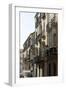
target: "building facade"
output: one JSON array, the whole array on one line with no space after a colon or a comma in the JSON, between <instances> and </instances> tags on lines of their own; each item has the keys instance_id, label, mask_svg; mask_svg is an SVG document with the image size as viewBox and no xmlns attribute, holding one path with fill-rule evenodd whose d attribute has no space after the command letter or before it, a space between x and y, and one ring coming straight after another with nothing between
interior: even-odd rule
<instances>
[{"instance_id":1,"label":"building facade","mask_svg":"<svg viewBox=\"0 0 66 90\"><path fill-rule=\"evenodd\" d=\"M24 70L28 71L28 70L30 71L30 75L29 76L35 77L50 76L57 76L58 74L58 14L56 13L36 13L35 18L34 16L35 20L35 31L30 34L25 42L23 46L23 56ZM28 75L27 76L28 78Z\"/></svg>"},{"instance_id":2,"label":"building facade","mask_svg":"<svg viewBox=\"0 0 66 90\"><path fill-rule=\"evenodd\" d=\"M23 49L20 49L20 77L23 77L23 72L24 68L23 57Z\"/></svg>"},{"instance_id":3,"label":"building facade","mask_svg":"<svg viewBox=\"0 0 66 90\"><path fill-rule=\"evenodd\" d=\"M54 76L58 75L58 55L57 57L58 51L58 15L54 13L36 13L35 18L35 24L36 38L36 44L38 48L36 49L38 49L38 53L37 57L35 57L37 61L35 64L36 70L36 76L40 76L38 77L43 76Z\"/></svg>"},{"instance_id":4,"label":"building facade","mask_svg":"<svg viewBox=\"0 0 66 90\"><path fill-rule=\"evenodd\" d=\"M34 57L35 53L35 47L34 49L35 43L35 32L32 32L28 37L23 46L24 50L23 48L23 56L24 66L24 70L29 74L25 75L27 76L30 77L28 76L32 77L33 73L32 74L33 70L33 66L32 61Z\"/></svg>"},{"instance_id":5,"label":"building facade","mask_svg":"<svg viewBox=\"0 0 66 90\"><path fill-rule=\"evenodd\" d=\"M48 51L47 49L48 54L47 59L48 57L48 75L50 76L54 76L58 75L58 14L54 14L56 13L52 14L48 14L48 19L49 17L47 25L47 37L48 47Z\"/></svg>"}]
</instances>

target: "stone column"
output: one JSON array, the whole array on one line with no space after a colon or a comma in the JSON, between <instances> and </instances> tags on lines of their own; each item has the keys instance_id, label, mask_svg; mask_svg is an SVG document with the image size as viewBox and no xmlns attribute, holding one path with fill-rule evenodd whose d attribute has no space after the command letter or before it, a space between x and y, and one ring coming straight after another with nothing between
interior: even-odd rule
<instances>
[{"instance_id":1,"label":"stone column","mask_svg":"<svg viewBox=\"0 0 66 90\"><path fill-rule=\"evenodd\" d=\"M37 65L37 77L39 77L39 65Z\"/></svg>"},{"instance_id":2,"label":"stone column","mask_svg":"<svg viewBox=\"0 0 66 90\"><path fill-rule=\"evenodd\" d=\"M35 78L36 76L36 64L34 64L34 74L33 72Z\"/></svg>"},{"instance_id":3,"label":"stone column","mask_svg":"<svg viewBox=\"0 0 66 90\"><path fill-rule=\"evenodd\" d=\"M40 77L42 77L42 68L40 68Z\"/></svg>"}]
</instances>

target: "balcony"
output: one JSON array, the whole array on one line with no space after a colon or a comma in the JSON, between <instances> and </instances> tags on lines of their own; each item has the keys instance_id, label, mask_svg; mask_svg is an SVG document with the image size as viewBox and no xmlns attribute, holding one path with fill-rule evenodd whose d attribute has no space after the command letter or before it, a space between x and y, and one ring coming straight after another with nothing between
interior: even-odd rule
<instances>
[{"instance_id":1,"label":"balcony","mask_svg":"<svg viewBox=\"0 0 66 90\"><path fill-rule=\"evenodd\" d=\"M31 57L32 59L32 63L39 63L43 61L44 61L45 57L44 59L45 56L44 49L43 50L39 49L39 55L37 54L34 55L33 58Z\"/></svg>"},{"instance_id":2,"label":"balcony","mask_svg":"<svg viewBox=\"0 0 66 90\"><path fill-rule=\"evenodd\" d=\"M35 55L30 55L30 61L32 61L34 59Z\"/></svg>"},{"instance_id":3,"label":"balcony","mask_svg":"<svg viewBox=\"0 0 66 90\"><path fill-rule=\"evenodd\" d=\"M27 56L23 58L23 60L28 61L30 60L30 56L28 54Z\"/></svg>"},{"instance_id":4,"label":"balcony","mask_svg":"<svg viewBox=\"0 0 66 90\"><path fill-rule=\"evenodd\" d=\"M36 63L38 64L39 63L49 59L53 60L54 57L54 59L57 58L57 48L55 47L51 47L53 48L40 48L39 51L39 55L35 54L37 55L34 55L31 57L31 61L33 64Z\"/></svg>"},{"instance_id":5,"label":"balcony","mask_svg":"<svg viewBox=\"0 0 66 90\"><path fill-rule=\"evenodd\" d=\"M39 56L35 56L32 61L33 64L38 63L40 63L40 57Z\"/></svg>"},{"instance_id":6,"label":"balcony","mask_svg":"<svg viewBox=\"0 0 66 90\"><path fill-rule=\"evenodd\" d=\"M57 55L57 48L53 47L48 49L47 49L45 53L46 53L46 57L58 56Z\"/></svg>"},{"instance_id":7,"label":"balcony","mask_svg":"<svg viewBox=\"0 0 66 90\"><path fill-rule=\"evenodd\" d=\"M35 46L33 47L31 47L30 52L30 61L34 59L35 55Z\"/></svg>"}]
</instances>

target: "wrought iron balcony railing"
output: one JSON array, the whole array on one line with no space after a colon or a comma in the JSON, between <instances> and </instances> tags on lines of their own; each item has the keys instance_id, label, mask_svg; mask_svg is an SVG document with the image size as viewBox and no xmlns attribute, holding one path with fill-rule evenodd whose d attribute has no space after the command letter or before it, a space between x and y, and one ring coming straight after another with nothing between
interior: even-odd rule
<instances>
[{"instance_id":1,"label":"wrought iron balcony railing","mask_svg":"<svg viewBox=\"0 0 66 90\"><path fill-rule=\"evenodd\" d=\"M51 48L50 48L46 50L46 55L47 57L55 55L57 55L57 48L53 47Z\"/></svg>"}]
</instances>

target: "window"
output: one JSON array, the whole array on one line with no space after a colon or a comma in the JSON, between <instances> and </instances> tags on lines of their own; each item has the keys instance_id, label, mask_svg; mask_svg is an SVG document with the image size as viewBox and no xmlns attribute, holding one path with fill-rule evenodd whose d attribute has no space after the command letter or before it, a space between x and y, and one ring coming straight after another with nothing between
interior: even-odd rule
<instances>
[{"instance_id":1,"label":"window","mask_svg":"<svg viewBox=\"0 0 66 90\"><path fill-rule=\"evenodd\" d=\"M56 33L54 33L53 38L53 45L55 46L57 44L56 41Z\"/></svg>"},{"instance_id":2,"label":"window","mask_svg":"<svg viewBox=\"0 0 66 90\"><path fill-rule=\"evenodd\" d=\"M44 19L45 19L46 15L45 17L45 13L41 13L41 18Z\"/></svg>"},{"instance_id":3,"label":"window","mask_svg":"<svg viewBox=\"0 0 66 90\"><path fill-rule=\"evenodd\" d=\"M55 67L57 67L55 62L54 64L53 62L53 75L56 76L57 74L57 68Z\"/></svg>"},{"instance_id":4,"label":"window","mask_svg":"<svg viewBox=\"0 0 66 90\"><path fill-rule=\"evenodd\" d=\"M35 48L35 55L38 55L38 48Z\"/></svg>"},{"instance_id":5,"label":"window","mask_svg":"<svg viewBox=\"0 0 66 90\"><path fill-rule=\"evenodd\" d=\"M48 67L48 76L51 76L51 64L49 64Z\"/></svg>"}]
</instances>

